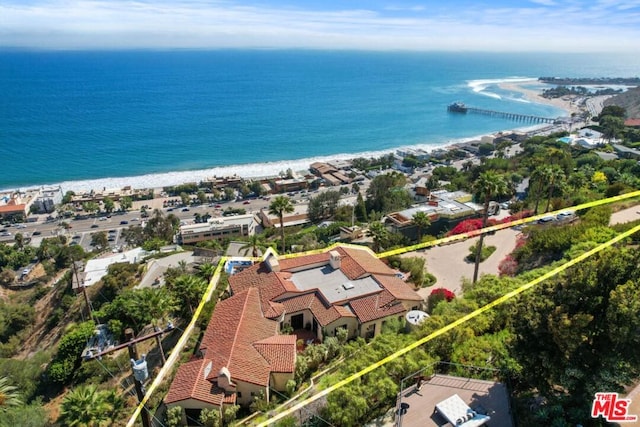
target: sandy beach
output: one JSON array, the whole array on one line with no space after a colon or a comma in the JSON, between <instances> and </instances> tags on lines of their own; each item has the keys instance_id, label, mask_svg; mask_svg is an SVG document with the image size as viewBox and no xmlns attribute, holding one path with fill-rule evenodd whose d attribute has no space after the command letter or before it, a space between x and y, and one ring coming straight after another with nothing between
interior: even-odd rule
<instances>
[{"instance_id":1,"label":"sandy beach","mask_svg":"<svg viewBox=\"0 0 640 427\"><path fill-rule=\"evenodd\" d=\"M574 113L580 114L583 110L578 104L576 97L578 96L557 98L546 98L542 96L541 92L526 87L524 86L531 83L531 81L520 81L518 82L505 82L498 85L501 89L511 91L522 93L528 101L536 103L547 104L561 109L567 112L567 117Z\"/></svg>"},{"instance_id":2,"label":"sandy beach","mask_svg":"<svg viewBox=\"0 0 640 427\"><path fill-rule=\"evenodd\" d=\"M43 186L61 186L64 191L87 192L92 190L99 191L105 188L112 189L129 186L135 189L158 188L190 182L197 182L213 176L239 176L245 178L259 178L275 176L288 169L296 171L306 171L310 164L316 161L325 162L336 160L350 160L357 157L376 157L390 153L402 148L415 148L430 151L441 148L449 148L462 143L477 140L481 135L459 139L440 144L421 144L397 147L392 149L359 153L346 153L293 160L285 160L255 164L225 166L206 169L157 173L135 176L111 177L53 183ZM592 116L597 115L602 108L602 101L608 97L567 97L551 99L542 97L540 92L525 86L536 80L512 81L498 83L499 87L504 90L522 93L529 102L552 105L565 111L568 118L574 112L578 117L583 112L588 111ZM515 127L510 130L521 131L528 131L541 126L537 125L528 129ZM42 185L24 186L23 189L42 187ZM580 125L577 121L574 125Z\"/></svg>"}]
</instances>

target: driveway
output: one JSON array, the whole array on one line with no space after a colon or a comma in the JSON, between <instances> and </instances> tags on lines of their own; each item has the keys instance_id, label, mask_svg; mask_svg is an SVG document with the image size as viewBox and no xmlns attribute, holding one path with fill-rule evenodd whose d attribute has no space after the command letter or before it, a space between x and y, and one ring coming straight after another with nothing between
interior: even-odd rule
<instances>
[{"instance_id":1,"label":"driveway","mask_svg":"<svg viewBox=\"0 0 640 427\"><path fill-rule=\"evenodd\" d=\"M442 246L437 246L429 249L408 253L402 256L413 257L418 256L426 259L426 269L438 279L434 286L420 289L418 293L426 300L432 289L443 287L454 292L458 295L462 293L462 283L463 277L471 280L473 276L474 264L466 262L464 258L469 254L469 248L478 241L478 237ZM500 262L515 249L516 237L520 232L512 229L504 229L485 237L485 245L496 246L496 251L486 260L480 264L479 275L486 274L499 275L498 267ZM614 224L627 222L640 219L640 206L635 206L612 214L610 223Z\"/></svg>"},{"instance_id":2,"label":"driveway","mask_svg":"<svg viewBox=\"0 0 640 427\"><path fill-rule=\"evenodd\" d=\"M426 299L433 288L443 287L458 294L462 293L462 278L473 279L474 263L465 261L465 257L470 253L469 248L479 240L477 237L442 246L433 247L424 251L408 253L404 256L416 256L425 258L427 271L434 275L437 279L436 284L431 287L423 288L417 292ZM514 250L516 243L516 236L521 232L511 229L497 231L494 235L485 236L484 245L495 246L496 250L490 257L480 264L479 274L498 274L499 263Z\"/></svg>"}]
</instances>

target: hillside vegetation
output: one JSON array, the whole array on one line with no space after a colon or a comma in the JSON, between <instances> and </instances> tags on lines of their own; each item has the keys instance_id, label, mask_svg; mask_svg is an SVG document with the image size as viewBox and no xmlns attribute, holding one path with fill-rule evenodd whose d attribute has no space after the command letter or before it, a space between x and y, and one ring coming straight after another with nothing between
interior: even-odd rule
<instances>
[{"instance_id":1,"label":"hillside vegetation","mask_svg":"<svg viewBox=\"0 0 640 427\"><path fill-rule=\"evenodd\" d=\"M607 99L604 103L605 106L613 105L621 107L625 109L627 118L636 118L640 117L640 87L636 87L630 89L627 91Z\"/></svg>"}]
</instances>

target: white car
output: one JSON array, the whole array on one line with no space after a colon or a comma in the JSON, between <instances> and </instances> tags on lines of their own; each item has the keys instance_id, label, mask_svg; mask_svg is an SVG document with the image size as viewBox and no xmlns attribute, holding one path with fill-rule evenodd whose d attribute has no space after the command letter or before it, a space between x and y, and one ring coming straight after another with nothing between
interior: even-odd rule
<instances>
[{"instance_id":1,"label":"white car","mask_svg":"<svg viewBox=\"0 0 640 427\"><path fill-rule=\"evenodd\" d=\"M99 220L102 221L106 221L107 219L107 217L100 217Z\"/></svg>"}]
</instances>

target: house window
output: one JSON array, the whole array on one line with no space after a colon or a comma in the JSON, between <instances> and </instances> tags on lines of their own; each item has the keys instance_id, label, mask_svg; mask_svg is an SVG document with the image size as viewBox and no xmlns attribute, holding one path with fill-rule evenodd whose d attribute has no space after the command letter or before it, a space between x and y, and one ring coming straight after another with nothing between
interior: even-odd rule
<instances>
[{"instance_id":1,"label":"house window","mask_svg":"<svg viewBox=\"0 0 640 427\"><path fill-rule=\"evenodd\" d=\"M242 393L241 392L237 392L237 398L240 398L238 399L242 398Z\"/></svg>"}]
</instances>

